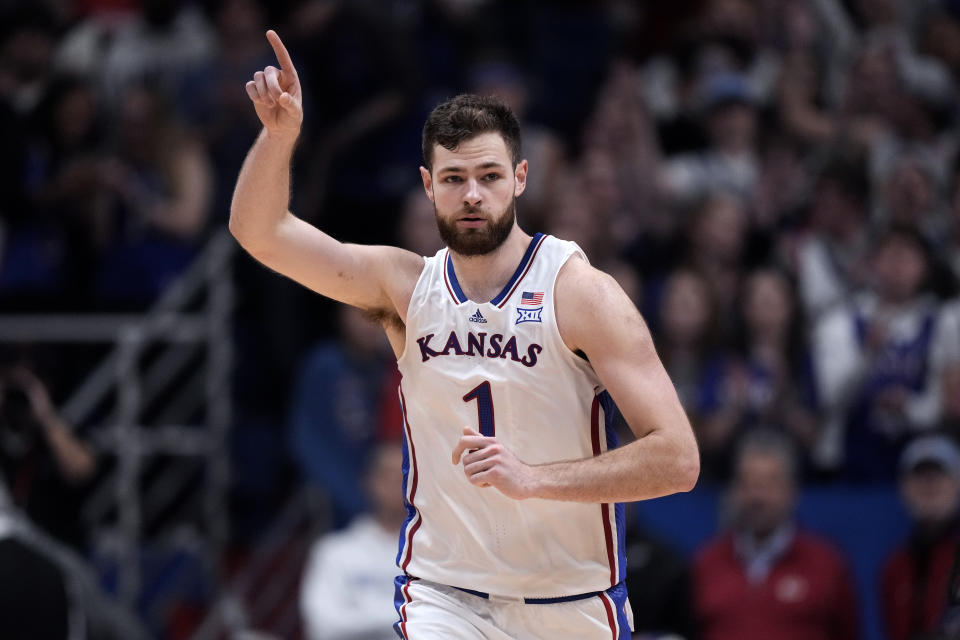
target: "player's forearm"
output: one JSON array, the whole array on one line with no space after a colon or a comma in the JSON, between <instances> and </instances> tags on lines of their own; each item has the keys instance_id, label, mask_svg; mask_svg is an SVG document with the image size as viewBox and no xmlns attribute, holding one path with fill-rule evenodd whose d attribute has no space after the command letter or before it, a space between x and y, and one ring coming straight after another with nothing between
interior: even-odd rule
<instances>
[{"instance_id":1,"label":"player's forearm","mask_svg":"<svg viewBox=\"0 0 960 640\"><path fill-rule=\"evenodd\" d=\"M242 166L232 199L229 226L231 232L245 249L255 254L268 248L280 224L288 213L290 193L290 165L297 136L271 134L264 128L251 148Z\"/></svg>"},{"instance_id":2,"label":"player's forearm","mask_svg":"<svg viewBox=\"0 0 960 640\"><path fill-rule=\"evenodd\" d=\"M596 457L574 461L553 463L532 467L534 482L531 497L565 501L610 503L650 499L693 489L699 474L699 456L695 442L681 442L655 431L642 438Z\"/></svg>"}]
</instances>

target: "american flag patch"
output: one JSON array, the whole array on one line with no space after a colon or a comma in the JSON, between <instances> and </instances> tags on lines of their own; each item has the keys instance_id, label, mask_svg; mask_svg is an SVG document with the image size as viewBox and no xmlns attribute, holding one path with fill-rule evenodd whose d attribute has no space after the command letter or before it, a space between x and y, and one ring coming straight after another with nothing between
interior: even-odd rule
<instances>
[{"instance_id":1,"label":"american flag patch","mask_svg":"<svg viewBox=\"0 0 960 640\"><path fill-rule=\"evenodd\" d=\"M531 292L523 291L521 297L521 305L541 305L543 301L544 292Z\"/></svg>"}]
</instances>

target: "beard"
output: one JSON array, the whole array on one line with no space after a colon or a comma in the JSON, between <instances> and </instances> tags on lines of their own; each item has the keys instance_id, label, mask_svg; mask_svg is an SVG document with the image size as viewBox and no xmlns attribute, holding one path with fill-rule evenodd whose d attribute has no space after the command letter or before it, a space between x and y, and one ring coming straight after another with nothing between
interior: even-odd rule
<instances>
[{"instance_id":1,"label":"beard","mask_svg":"<svg viewBox=\"0 0 960 640\"><path fill-rule=\"evenodd\" d=\"M489 224L481 228L457 228L456 220L464 215L478 214L483 210L478 207L465 207L456 212L450 221L441 217L434 206L436 220L440 236L450 250L460 255L467 256L475 256L486 255L498 249L508 237L516 219L516 199L514 196L508 205L500 215L492 218Z\"/></svg>"}]
</instances>

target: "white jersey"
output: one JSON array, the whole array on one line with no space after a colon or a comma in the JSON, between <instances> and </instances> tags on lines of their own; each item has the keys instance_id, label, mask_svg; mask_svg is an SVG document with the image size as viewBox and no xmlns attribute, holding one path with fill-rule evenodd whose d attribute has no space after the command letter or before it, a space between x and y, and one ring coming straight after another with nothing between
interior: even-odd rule
<instances>
[{"instance_id":1,"label":"white jersey","mask_svg":"<svg viewBox=\"0 0 960 640\"><path fill-rule=\"evenodd\" d=\"M507 285L493 300L478 305L462 293L447 249L427 259L410 301L407 317L405 350L398 362L402 378L400 393L405 418L404 487L408 516L401 532L397 565L409 575L438 583L510 598L554 598L608 589L625 577L623 505L567 502L533 499L516 501L491 488L480 488L468 483L461 465L452 465L451 456L466 426L472 426L485 435L494 435L525 463L538 464L596 456L616 444L612 423L612 402L589 363L566 347L560 336L554 312L554 286L559 269L573 253L583 255L576 244L537 233Z\"/></svg>"}]
</instances>

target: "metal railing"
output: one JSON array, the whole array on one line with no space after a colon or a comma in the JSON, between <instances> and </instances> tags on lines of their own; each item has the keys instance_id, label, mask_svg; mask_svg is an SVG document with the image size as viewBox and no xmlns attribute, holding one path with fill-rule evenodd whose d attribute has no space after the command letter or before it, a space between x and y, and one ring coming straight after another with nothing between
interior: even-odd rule
<instances>
[{"instance_id":1,"label":"metal railing","mask_svg":"<svg viewBox=\"0 0 960 640\"><path fill-rule=\"evenodd\" d=\"M126 605L134 605L143 588L139 554L144 536L144 514L155 514L168 507L183 492L185 477L176 465L152 471L148 487L144 477L144 466L161 456L200 459L205 474L197 491L202 492L201 525L177 524L177 535L167 537L166 543L186 545L207 561L218 561L228 534L227 493L230 472L227 441L231 420L231 392L233 284L230 262L236 250L236 242L225 231L212 237L193 264L170 286L147 312L140 314L39 315L0 315L0 343L105 344L113 347L61 407L61 415L69 425L88 425L90 445L116 459L115 469L96 485L81 510L85 521L93 523L95 546L115 564L118 574L118 596ZM163 409L148 419L146 413L160 398ZM215 570L211 570L214 585L219 583ZM199 424L191 424L202 413Z\"/></svg>"}]
</instances>

